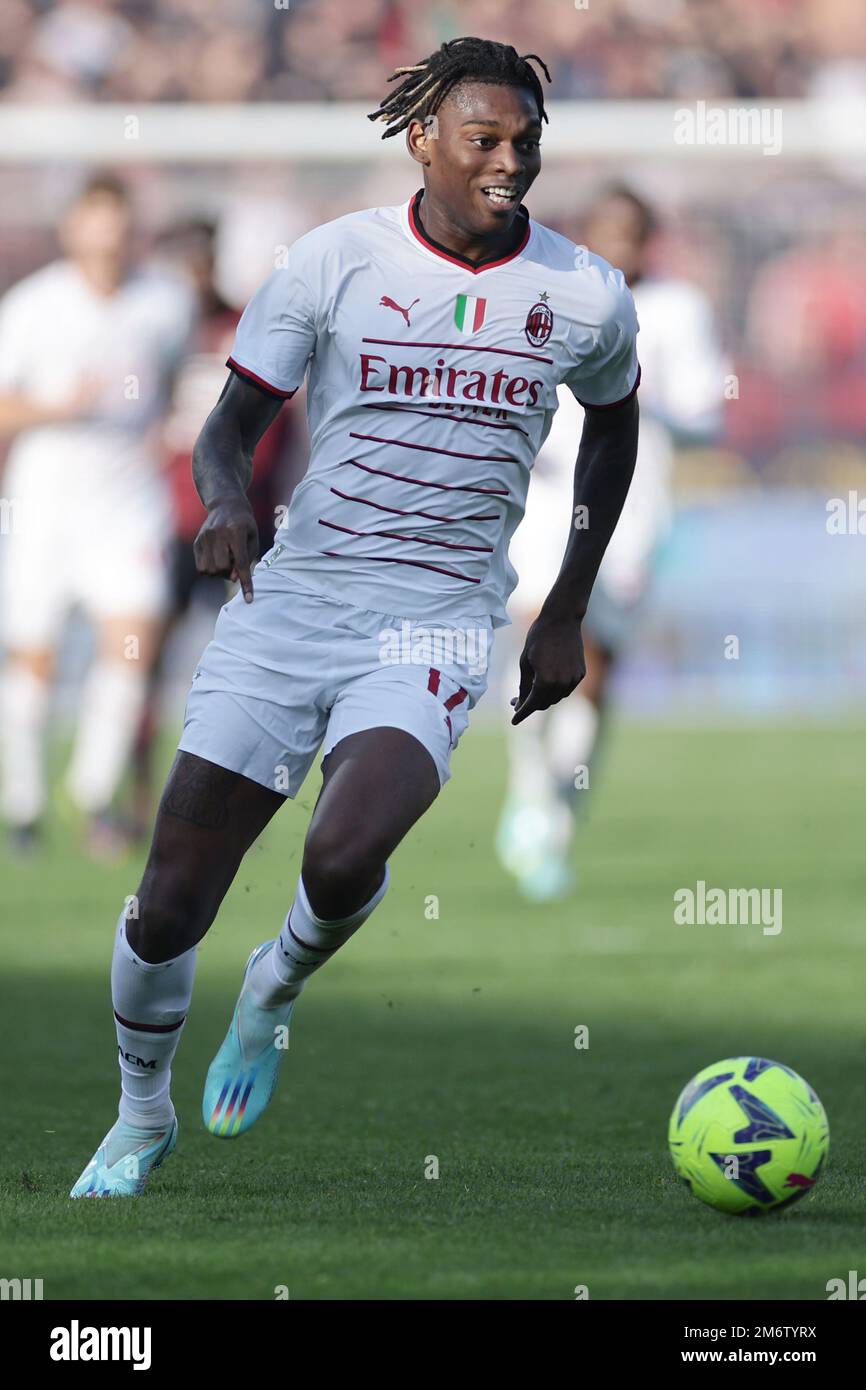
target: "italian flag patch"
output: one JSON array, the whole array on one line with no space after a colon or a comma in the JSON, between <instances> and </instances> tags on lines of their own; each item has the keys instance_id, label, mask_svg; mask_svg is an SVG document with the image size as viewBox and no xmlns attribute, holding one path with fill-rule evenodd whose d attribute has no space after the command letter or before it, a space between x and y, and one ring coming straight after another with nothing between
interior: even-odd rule
<instances>
[{"instance_id":1,"label":"italian flag patch","mask_svg":"<svg viewBox=\"0 0 866 1390\"><path fill-rule=\"evenodd\" d=\"M483 298L460 294L456 301L454 319L457 328L463 335L470 335L478 331L484 323L487 301Z\"/></svg>"}]
</instances>

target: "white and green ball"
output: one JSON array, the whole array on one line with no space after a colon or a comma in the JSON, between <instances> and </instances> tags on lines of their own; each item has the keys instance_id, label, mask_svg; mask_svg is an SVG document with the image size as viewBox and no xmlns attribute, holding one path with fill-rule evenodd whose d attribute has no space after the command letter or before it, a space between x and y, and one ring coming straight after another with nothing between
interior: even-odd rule
<instances>
[{"instance_id":1,"label":"white and green ball","mask_svg":"<svg viewBox=\"0 0 866 1390\"><path fill-rule=\"evenodd\" d=\"M829 1149L828 1120L818 1096L804 1079L784 1064L756 1057L739 1057L718 1062L700 1071L683 1090L674 1107L669 1124L669 1142L675 1170L696 1197L716 1209L733 1214L756 1214L787 1206L809 1193L820 1175Z\"/></svg>"}]
</instances>

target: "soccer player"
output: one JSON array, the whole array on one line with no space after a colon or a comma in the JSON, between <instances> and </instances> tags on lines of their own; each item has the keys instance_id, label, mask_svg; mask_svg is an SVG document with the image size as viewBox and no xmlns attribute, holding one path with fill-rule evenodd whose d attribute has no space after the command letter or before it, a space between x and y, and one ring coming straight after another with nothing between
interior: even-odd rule
<instances>
[{"instance_id":1,"label":"soccer player","mask_svg":"<svg viewBox=\"0 0 866 1390\"><path fill-rule=\"evenodd\" d=\"M111 978L122 1079L119 1117L72 1190L72 1196L135 1194L176 1143L177 1123L169 1092L170 1070L189 1006L196 954L247 849L305 776L323 744L323 784L307 833L296 894L278 936L252 951L229 1030L205 1080L202 1118L213 1135L232 1139L257 1122L272 1095L295 1002L310 977L359 929L388 891L388 857L448 780L450 755L487 683L482 661L515 579L506 548L522 513L532 464L549 426L563 380L587 407L575 470L575 498L589 509L592 525L570 537L560 571L522 652L515 723L565 697L584 675L580 625L595 575L629 487L638 440L636 324L632 298L619 271L532 219L522 201L539 172L544 95L530 56L493 41L461 37L394 75L399 84L370 118L387 121L386 137L405 130L408 152L423 171L423 186L403 203L345 215L302 236L246 307L229 362L231 375L196 444L193 470L208 515L195 544L200 570L238 577L242 591L223 609L192 683L179 750L158 811L153 844L136 900L117 925ZM306 377L311 459L273 548L251 576L255 528L245 494L257 439ZM394 660L393 634L400 634L405 660Z\"/></svg>"},{"instance_id":2,"label":"soccer player","mask_svg":"<svg viewBox=\"0 0 866 1390\"><path fill-rule=\"evenodd\" d=\"M156 637L154 659L149 674L147 700L141 718L133 752L130 829L135 839L151 826L153 810L153 758L158 724L159 689L163 660L170 637L194 603L199 602L214 615L230 594L225 582L197 571L193 543L206 515L195 489L191 468L194 442L224 382L226 356L233 342L240 314L221 297L214 275L216 227L206 219L195 219L174 227L161 239L160 250L193 283L198 309L195 329L177 373L163 433L163 471L170 487L173 506L173 525L167 561L168 604ZM287 490L287 455L295 455L291 413L282 412L263 436L256 451L254 476L248 494L260 537L255 559L272 546L279 506Z\"/></svg>"},{"instance_id":3,"label":"soccer player","mask_svg":"<svg viewBox=\"0 0 866 1390\"><path fill-rule=\"evenodd\" d=\"M641 327L642 417L638 457L628 498L602 563L582 628L587 674L578 691L509 737L509 786L495 841L501 861L529 900L544 901L567 895L574 885L571 858L577 811L589 787L589 773L607 706L611 678L645 609L656 557L668 530L672 510L671 477L675 446L709 443L719 428L726 368L709 300L697 286L672 276L648 274L648 257L657 218L649 205L625 185L607 188L590 210L584 229L588 246L619 266L632 290ZM559 387L559 411L536 464L524 520L510 553L520 578L509 609L515 623L509 635L519 645L539 611L556 574L557 545L568 529L571 508L573 439L580 434L583 412L572 392ZM577 514L571 523L579 527L584 519Z\"/></svg>"},{"instance_id":4,"label":"soccer player","mask_svg":"<svg viewBox=\"0 0 866 1390\"><path fill-rule=\"evenodd\" d=\"M125 187L110 176L93 178L73 203L60 230L65 256L13 286L0 305L0 434L14 437L2 486L10 523L4 527L0 626L8 653L0 691L3 812L14 847L28 850L38 841L45 799L41 746L56 652L67 612L78 603L95 628L97 654L86 680L66 790L87 819L89 847L99 854L116 852L109 807L128 759L143 702L155 631L165 604L166 578L162 553L168 503L154 437L192 320L192 297L178 279L134 260L132 211Z\"/></svg>"}]
</instances>

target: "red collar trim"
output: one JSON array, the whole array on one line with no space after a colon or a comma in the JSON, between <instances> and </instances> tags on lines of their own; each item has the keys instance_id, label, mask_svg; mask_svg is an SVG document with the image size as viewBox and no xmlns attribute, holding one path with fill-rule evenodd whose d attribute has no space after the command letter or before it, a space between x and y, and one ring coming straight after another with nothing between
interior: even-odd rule
<instances>
[{"instance_id":1,"label":"red collar trim","mask_svg":"<svg viewBox=\"0 0 866 1390\"><path fill-rule=\"evenodd\" d=\"M529 212L523 204L519 205L518 214L524 213L526 223L523 235L518 245L506 255L475 262L471 261L430 238L423 227L418 210L424 191L422 187L408 204L408 222L410 230L414 236L424 247L443 259L461 268L475 273L508 263L522 253L528 243L531 233L531 222Z\"/></svg>"}]
</instances>

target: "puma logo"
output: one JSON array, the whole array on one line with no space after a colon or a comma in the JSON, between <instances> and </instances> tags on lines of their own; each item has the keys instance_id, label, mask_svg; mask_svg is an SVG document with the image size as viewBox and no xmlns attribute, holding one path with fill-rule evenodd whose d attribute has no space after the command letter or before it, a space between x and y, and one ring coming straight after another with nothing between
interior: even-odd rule
<instances>
[{"instance_id":1,"label":"puma logo","mask_svg":"<svg viewBox=\"0 0 866 1390\"><path fill-rule=\"evenodd\" d=\"M407 326L411 326L409 316L409 312L416 303L420 302L417 297L406 309L398 304L389 296L383 295L380 301L380 306L388 307L395 310L401 314L405 319Z\"/></svg>"}]
</instances>

